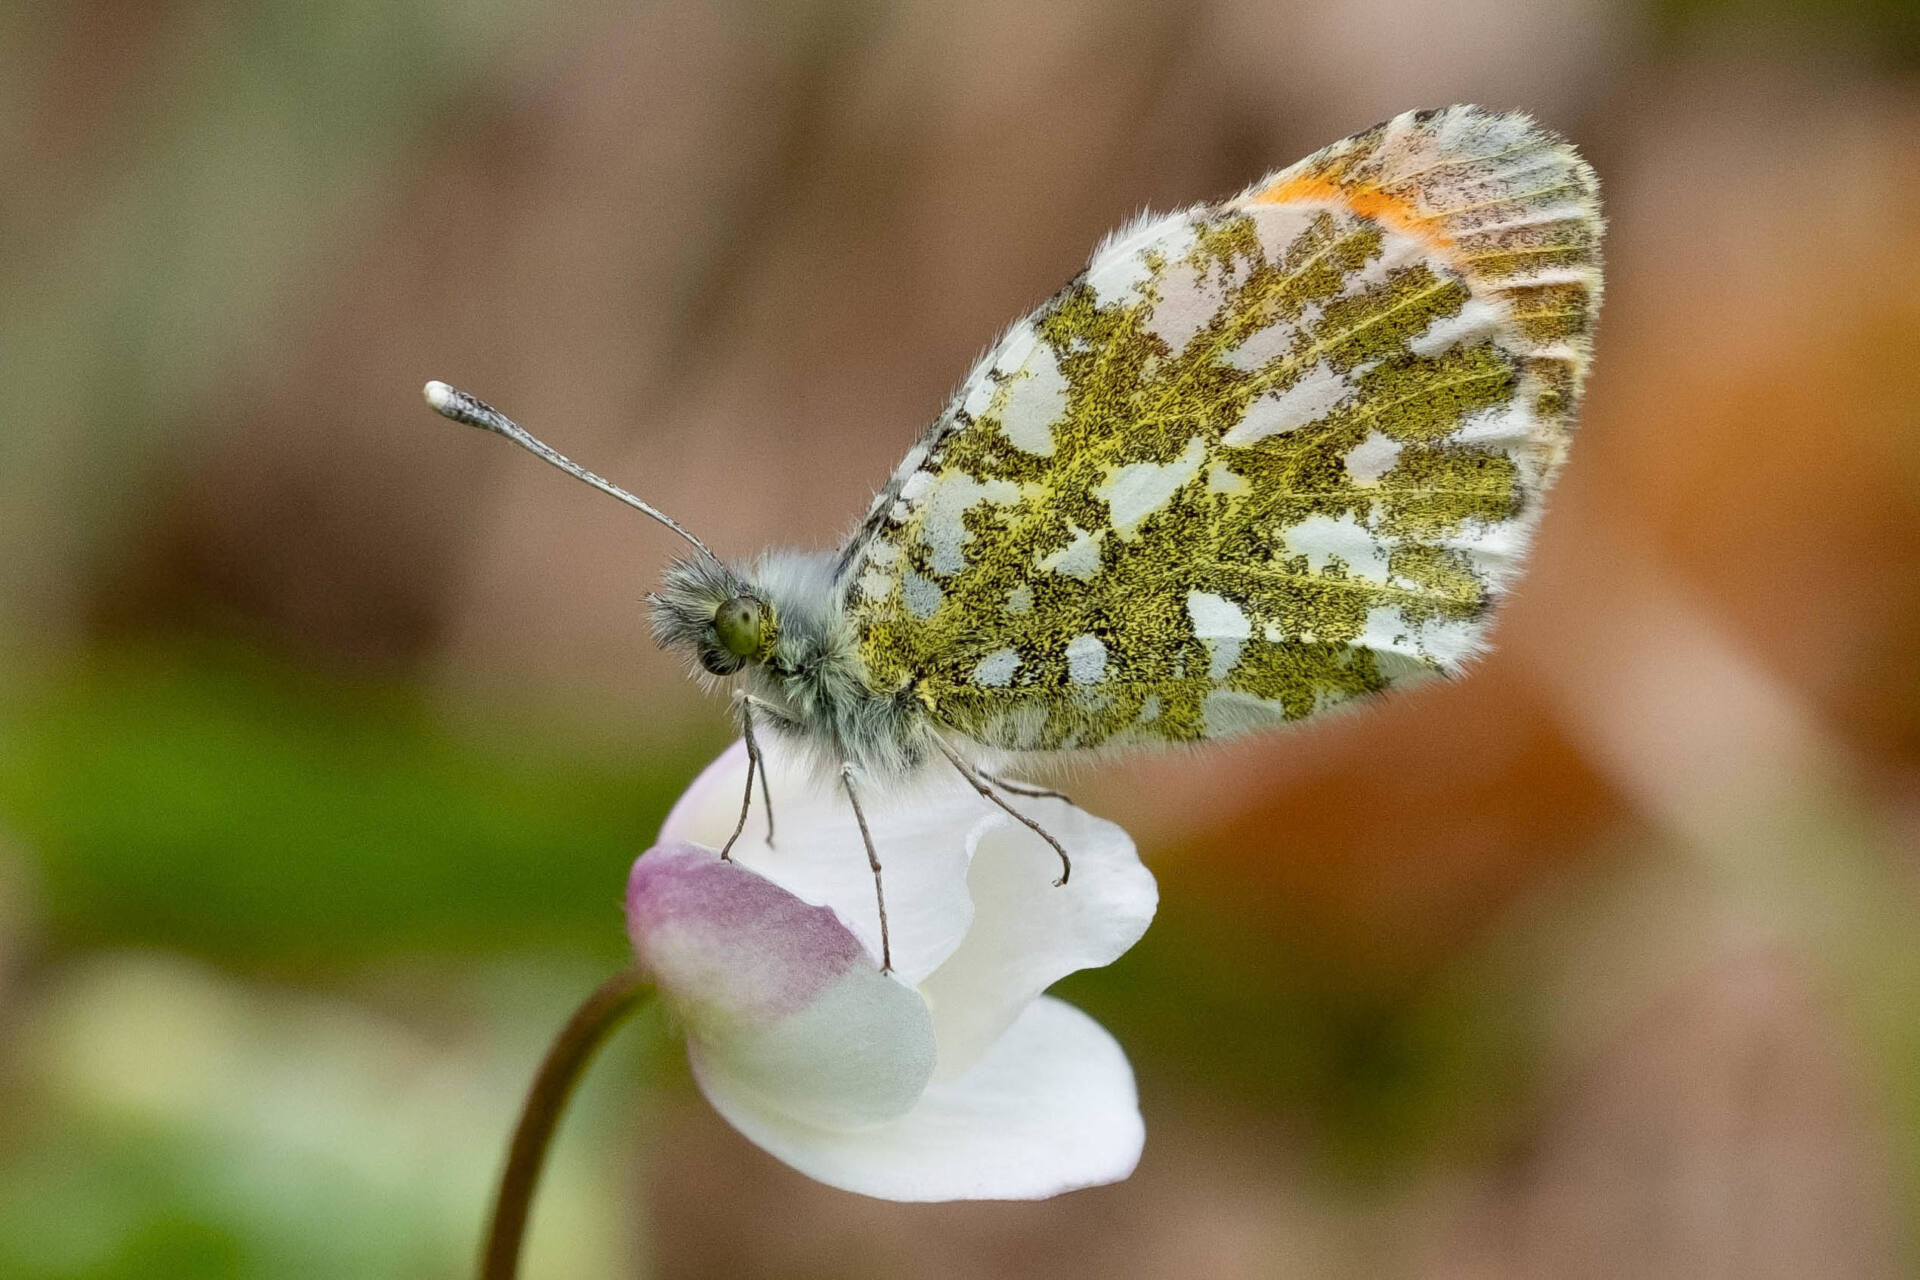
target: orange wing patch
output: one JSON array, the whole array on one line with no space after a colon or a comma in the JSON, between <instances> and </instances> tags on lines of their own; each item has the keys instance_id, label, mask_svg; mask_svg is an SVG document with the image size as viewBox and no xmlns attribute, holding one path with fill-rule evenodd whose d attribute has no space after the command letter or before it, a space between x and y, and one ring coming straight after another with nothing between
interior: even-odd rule
<instances>
[{"instance_id":1,"label":"orange wing patch","mask_svg":"<svg viewBox=\"0 0 1920 1280\"><path fill-rule=\"evenodd\" d=\"M1333 177L1322 173L1297 173L1288 169L1265 187L1245 197L1251 203L1331 203L1345 205L1356 212L1409 235L1443 252L1453 250L1453 241L1433 224L1435 220L1431 215L1423 215L1417 205L1410 200L1370 184L1343 186Z\"/></svg>"}]
</instances>

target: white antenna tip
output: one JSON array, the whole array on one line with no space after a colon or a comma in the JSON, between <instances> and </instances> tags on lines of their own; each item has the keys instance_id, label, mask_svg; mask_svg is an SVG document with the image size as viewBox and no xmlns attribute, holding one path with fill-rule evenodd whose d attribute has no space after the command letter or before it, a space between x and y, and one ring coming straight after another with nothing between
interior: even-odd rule
<instances>
[{"instance_id":1,"label":"white antenna tip","mask_svg":"<svg viewBox=\"0 0 1920 1280\"><path fill-rule=\"evenodd\" d=\"M718 560L712 551L673 520L633 495L573 463L534 437L484 401L435 379L424 384L423 395L430 408L448 419L497 434L515 442L550 464L637 509L670 529L710 559Z\"/></svg>"}]
</instances>

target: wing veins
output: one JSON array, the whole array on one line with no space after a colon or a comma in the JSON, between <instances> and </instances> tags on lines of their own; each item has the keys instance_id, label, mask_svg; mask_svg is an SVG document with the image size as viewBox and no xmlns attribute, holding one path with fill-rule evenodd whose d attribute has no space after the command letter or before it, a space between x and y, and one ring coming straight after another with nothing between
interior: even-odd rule
<instances>
[{"instance_id":1,"label":"wing veins","mask_svg":"<svg viewBox=\"0 0 1920 1280\"><path fill-rule=\"evenodd\" d=\"M1580 190L1570 177L1556 184L1524 192L1508 194L1492 199L1469 204L1453 206L1434 213L1408 219L1413 222L1428 223L1487 208L1508 204L1523 204L1540 197L1564 190ZM1469 229L1461 234L1473 234L1473 229Z\"/></svg>"},{"instance_id":2,"label":"wing veins","mask_svg":"<svg viewBox=\"0 0 1920 1280\"><path fill-rule=\"evenodd\" d=\"M1331 411L1328 416L1314 420L1281 434L1295 441L1314 428L1323 428L1322 433L1376 419L1386 412L1439 390L1466 386L1508 377L1511 371L1503 368L1473 375L1430 384L1422 389L1383 403L1355 405L1345 420L1336 417L1340 410ZM1170 419L1169 415L1158 413L1142 416L1138 421L1144 424L1165 425ZM1289 494L1333 492L1325 491L1286 490ZM1245 446L1219 446L1244 448L1258 451L1258 442ZM1265 388L1255 396L1267 393Z\"/></svg>"},{"instance_id":3,"label":"wing veins","mask_svg":"<svg viewBox=\"0 0 1920 1280\"><path fill-rule=\"evenodd\" d=\"M1364 578L1331 578L1313 574L1301 574L1265 566L1215 561L1210 563L1217 570L1264 578L1275 581L1296 583L1347 591L1356 591L1369 596L1413 602L1430 603L1434 602L1467 603L1461 597L1380 583Z\"/></svg>"},{"instance_id":4,"label":"wing veins","mask_svg":"<svg viewBox=\"0 0 1920 1280\"><path fill-rule=\"evenodd\" d=\"M1282 363L1269 377L1275 379L1282 373L1299 369L1309 360L1341 346L1351 338L1380 323L1389 317L1453 285L1452 280L1438 279L1433 285L1398 301L1386 308L1372 314L1363 322L1352 326L1329 338L1316 343L1302 352L1290 353L1279 358ZM1262 390L1271 390L1270 386Z\"/></svg>"},{"instance_id":5,"label":"wing veins","mask_svg":"<svg viewBox=\"0 0 1920 1280\"><path fill-rule=\"evenodd\" d=\"M1442 486L1438 487L1396 488L1385 489L1385 493L1393 497L1466 496L1485 493L1482 489ZM1363 496L1375 491L1370 489L1347 490L1339 489L1289 489L1284 491L1288 497L1308 497Z\"/></svg>"},{"instance_id":6,"label":"wing veins","mask_svg":"<svg viewBox=\"0 0 1920 1280\"><path fill-rule=\"evenodd\" d=\"M1538 139L1530 139L1521 143L1484 156L1466 155L1457 156L1435 162L1423 168L1394 176L1392 186L1381 185L1380 189L1396 192L1411 184L1413 180L1444 169L1469 164L1488 164L1538 148L1540 144Z\"/></svg>"},{"instance_id":7,"label":"wing veins","mask_svg":"<svg viewBox=\"0 0 1920 1280\"><path fill-rule=\"evenodd\" d=\"M1184 358L1192 359L1191 365L1165 391L1161 400L1177 399L1180 392L1188 387L1195 373L1213 362L1226 347L1226 333L1213 335L1204 349L1204 359L1193 359L1189 351L1179 353ZM1339 248L1366 234L1367 228L1362 226L1337 237L1286 273L1286 280L1296 280ZM1162 416L1156 416L1146 420L1160 422L1166 419ZM1315 202L1292 202L1297 203L1317 203L1325 205L1334 203L1324 200ZM1261 326L1255 333L1273 326Z\"/></svg>"},{"instance_id":8,"label":"wing veins","mask_svg":"<svg viewBox=\"0 0 1920 1280\"><path fill-rule=\"evenodd\" d=\"M1579 249L1577 245L1563 243L1498 250L1463 256L1460 261L1475 263L1505 258L1512 258L1553 254L1562 254ZM1505 287L1508 281L1498 280L1493 282L1496 286Z\"/></svg>"},{"instance_id":9,"label":"wing veins","mask_svg":"<svg viewBox=\"0 0 1920 1280\"><path fill-rule=\"evenodd\" d=\"M1453 282L1442 279L1429 288L1401 300L1389 307L1372 315L1362 323L1351 326L1330 339L1318 343L1302 352L1279 355L1270 363L1271 371L1256 373L1254 377L1264 383L1249 400L1256 399L1274 389L1272 385L1288 373L1296 371L1304 365L1310 357L1316 357L1343 344L1349 339L1398 312L1450 286ZM1164 424L1169 418L1163 412L1150 416L1143 415L1137 422Z\"/></svg>"}]
</instances>

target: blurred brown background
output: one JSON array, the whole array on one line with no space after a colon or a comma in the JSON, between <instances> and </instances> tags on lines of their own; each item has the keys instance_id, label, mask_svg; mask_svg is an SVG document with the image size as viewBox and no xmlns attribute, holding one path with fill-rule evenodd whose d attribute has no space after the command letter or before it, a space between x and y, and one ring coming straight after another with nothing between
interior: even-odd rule
<instances>
[{"instance_id":1,"label":"blurred brown background","mask_svg":"<svg viewBox=\"0 0 1920 1280\"><path fill-rule=\"evenodd\" d=\"M1079 799L1133 829L1163 882L1162 920L1121 966L1068 984L1134 1053L1151 1136L1134 1181L1038 1205L889 1206L812 1186L733 1136L690 1092L664 1029L650 1024L596 1071L538 1210L531 1274L549 1276L1891 1276L1914 1271L1920 1188L1920 675L1920 13L1903 0L1480 0L693 3L205 3L18 6L0 14L0 1017L0 1274L25 1277L463 1275L519 1085L564 1012L622 953L618 889L674 794L726 736L725 719L648 640L640 601L672 544L633 514L421 406L426 377L469 387L731 551L837 539L982 346L1134 212L1212 197L1403 108L1469 101L1528 110L1577 141L1603 177L1610 291L1582 435L1495 655L1466 680L1297 734L1090 772Z\"/></svg>"}]
</instances>

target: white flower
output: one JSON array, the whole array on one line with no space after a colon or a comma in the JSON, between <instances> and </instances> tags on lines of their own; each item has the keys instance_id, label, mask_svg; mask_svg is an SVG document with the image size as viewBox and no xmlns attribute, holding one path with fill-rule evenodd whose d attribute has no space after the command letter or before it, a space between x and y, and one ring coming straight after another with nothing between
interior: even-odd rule
<instances>
[{"instance_id":1,"label":"white flower","mask_svg":"<svg viewBox=\"0 0 1920 1280\"><path fill-rule=\"evenodd\" d=\"M641 961L685 1026L694 1078L715 1109L749 1139L803 1173L843 1189L894 1200L1031 1199L1126 1178L1135 1167L1145 1137L1130 1064L1112 1036L1079 1010L1041 993L1067 973L1112 962L1142 936L1157 906L1157 887L1122 829L1055 800L1015 800L1060 839L1074 859L1070 884L1056 889L1058 858L1039 838L1006 817L957 777L936 777L892 798L872 789L861 797L884 868L893 974L881 973L875 892L858 830L843 794L797 763L769 754L778 843L767 847L760 801L729 864L715 855L736 821L748 763L738 742L699 777L669 816L657 845L635 864L628 891L628 926Z\"/></svg>"}]
</instances>

